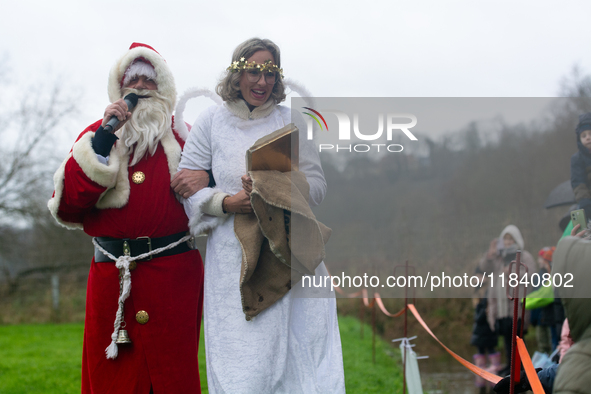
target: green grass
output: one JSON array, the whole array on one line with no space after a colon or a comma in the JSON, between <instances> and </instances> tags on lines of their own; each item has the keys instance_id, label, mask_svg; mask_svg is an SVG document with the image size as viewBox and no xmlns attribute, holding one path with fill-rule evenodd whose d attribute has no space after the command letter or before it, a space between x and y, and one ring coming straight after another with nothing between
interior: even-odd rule
<instances>
[{"instance_id":1,"label":"green grass","mask_svg":"<svg viewBox=\"0 0 591 394\"><path fill-rule=\"evenodd\" d=\"M43 393L80 393L80 378L82 351L83 324L66 324L64 325L28 325L0 326L0 393L20 394Z\"/></svg>"},{"instance_id":2,"label":"green grass","mask_svg":"<svg viewBox=\"0 0 591 394\"><path fill-rule=\"evenodd\" d=\"M372 360L372 332L370 326L365 325L363 339L360 338L360 321L350 316L339 316L339 324L343 354L346 389L347 393L398 393L402 391L402 377L400 352L384 341L378 335L376 339L376 364Z\"/></svg>"},{"instance_id":3,"label":"green grass","mask_svg":"<svg viewBox=\"0 0 591 394\"><path fill-rule=\"evenodd\" d=\"M83 323L70 324L8 325L0 327L0 393L19 394L63 394L80 392ZM347 393L391 393L401 391L400 357L398 351L380 339L376 337L376 365L372 363L371 332L370 326L365 326L363 339L360 338L360 322L353 317L339 317ZM203 393L207 393L204 346L200 346L199 356L200 364L200 374ZM203 344L203 331L200 344Z\"/></svg>"},{"instance_id":4,"label":"green grass","mask_svg":"<svg viewBox=\"0 0 591 394\"><path fill-rule=\"evenodd\" d=\"M80 323L64 324L14 325L0 326L0 394L57 394L80 393L81 387L81 372L82 346L84 325ZM203 393L207 393L204 346L200 346L199 356L200 362L200 375ZM201 333L201 343L203 343L203 333Z\"/></svg>"}]
</instances>

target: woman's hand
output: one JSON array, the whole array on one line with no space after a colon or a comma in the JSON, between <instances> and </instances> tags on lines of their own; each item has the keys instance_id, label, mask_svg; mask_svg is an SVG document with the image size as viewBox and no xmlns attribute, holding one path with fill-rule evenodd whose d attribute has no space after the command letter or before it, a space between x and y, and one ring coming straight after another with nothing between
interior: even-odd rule
<instances>
[{"instance_id":1,"label":"woman's hand","mask_svg":"<svg viewBox=\"0 0 591 394\"><path fill-rule=\"evenodd\" d=\"M241 178L243 188L249 197L252 191L252 180L248 174L247 175L243 175Z\"/></svg>"},{"instance_id":2,"label":"woman's hand","mask_svg":"<svg viewBox=\"0 0 591 394\"><path fill-rule=\"evenodd\" d=\"M174 175L171 184L171 188L178 194L184 198L188 198L200 190L208 186L209 182L209 174L203 170L196 170L182 169Z\"/></svg>"},{"instance_id":3,"label":"woman's hand","mask_svg":"<svg viewBox=\"0 0 591 394\"><path fill-rule=\"evenodd\" d=\"M225 198L222 204L223 208L226 213L242 213L244 214L253 212L249 196L244 189L234 195Z\"/></svg>"},{"instance_id":4,"label":"woman's hand","mask_svg":"<svg viewBox=\"0 0 591 394\"><path fill-rule=\"evenodd\" d=\"M490 242L489 249L487 252L486 258L489 260L491 260L495 258L497 254L497 247L498 239L496 238Z\"/></svg>"}]
</instances>

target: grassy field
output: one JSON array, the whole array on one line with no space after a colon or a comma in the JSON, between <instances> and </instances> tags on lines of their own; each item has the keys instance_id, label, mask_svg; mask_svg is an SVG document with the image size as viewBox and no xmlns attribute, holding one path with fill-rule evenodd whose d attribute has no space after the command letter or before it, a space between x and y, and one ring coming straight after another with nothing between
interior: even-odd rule
<instances>
[{"instance_id":1,"label":"grassy field","mask_svg":"<svg viewBox=\"0 0 591 394\"><path fill-rule=\"evenodd\" d=\"M83 328L83 324L66 324L64 325L28 325L0 326L0 393L20 394L31 393L80 393L80 378Z\"/></svg>"},{"instance_id":2,"label":"grassy field","mask_svg":"<svg viewBox=\"0 0 591 394\"><path fill-rule=\"evenodd\" d=\"M0 326L0 393L13 394L56 394L79 393L83 330L83 323L70 324L8 325ZM347 393L395 393L401 390L400 356L396 350L385 342L377 338L376 349L376 365L372 363L371 336L371 328L367 325L364 330L364 339L360 338L360 322L352 317L341 317L339 320L343 352ZM203 393L207 393L204 346L200 346L200 372Z\"/></svg>"},{"instance_id":3,"label":"grassy field","mask_svg":"<svg viewBox=\"0 0 591 394\"><path fill-rule=\"evenodd\" d=\"M400 352L376 335L376 364L372 360L372 338L370 326L365 325L363 339L360 338L360 321L350 316L340 316L339 323L343 353L343 358L347 393L400 393L402 389L402 377Z\"/></svg>"}]
</instances>

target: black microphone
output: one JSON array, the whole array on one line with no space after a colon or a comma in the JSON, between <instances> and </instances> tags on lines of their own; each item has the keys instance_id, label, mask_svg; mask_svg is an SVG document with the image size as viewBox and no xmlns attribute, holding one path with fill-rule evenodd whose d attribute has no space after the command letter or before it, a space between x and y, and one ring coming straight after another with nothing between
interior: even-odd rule
<instances>
[{"instance_id":1,"label":"black microphone","mask_svg":"<svg viewBox=\"0 0 591 394\"><path fill-rule=\"evenodd\" d=\"M137 104L139 97L135 93L131 93L124 97L124 100L128 107L128 110L130 113ZM120 122L116 116L113 116L103 128L105 132L113 133L113 131L117 126Z\"/></svg>"}]
</instances>

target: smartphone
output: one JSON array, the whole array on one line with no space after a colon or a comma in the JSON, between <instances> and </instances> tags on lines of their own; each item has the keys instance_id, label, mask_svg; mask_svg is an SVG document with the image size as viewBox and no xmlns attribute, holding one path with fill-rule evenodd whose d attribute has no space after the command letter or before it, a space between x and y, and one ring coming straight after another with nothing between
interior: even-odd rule
<instances>
[{"instance_id":1,"label":"smartphone","mask_svg":"<svg viewBox=\"0 0 591 394\"><path fill-rule=\"evenodd\" d=\"M582 225L581 226L579 230L580 231L587 229L587 223L584 210L582 209L577 209L579 210L575 210L571 211L571 217L573 225L573 227L577 225L578 224Z\"/></svg>"}]
</instances>

